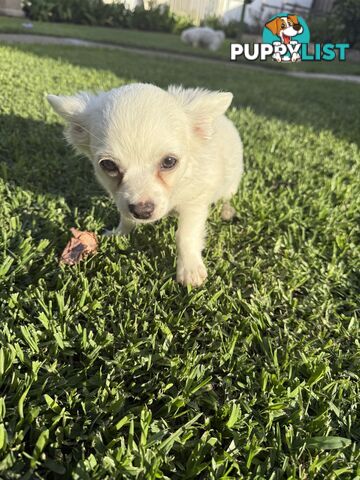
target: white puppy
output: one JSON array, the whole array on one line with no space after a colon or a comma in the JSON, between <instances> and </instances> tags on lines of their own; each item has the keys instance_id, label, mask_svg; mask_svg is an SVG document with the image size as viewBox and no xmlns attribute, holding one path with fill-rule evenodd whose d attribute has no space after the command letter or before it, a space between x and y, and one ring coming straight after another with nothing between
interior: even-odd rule
<instances>
[{"instance_id":1,"label":"white puppy","mask_svg":"<svg viewBox=\"0 0 360 480\"><path fill-rule=\"evenodd\" d=\"M213 92L201 89L187 89L171 86L167 91L150 84L132 84L98 94L80 93L74 96L62 96L48 95L48 100L56 112L67 121L66 138L78 151L86 154L92 163L98 180L113 198L120 212L120 223L114 234L127 234L138 223L146 223L158 220L172 211L179 215L176 237L178 251L177 268L177 279L181 284L198 286L205 280L207 273L201 255L204 246L205 226L210 204L220 199L226 199L222 216L230 218L231 208L227 200L237 191L243 170L242 145L239 135L233 124L224 115L232 100L232 93Z\"/></svg>"},{"instance_id":2,"label":"white puppy","mask_svg":"<svg viewBox=\"0 0 360 480\"><path fill-rule=\"evenodd\" d=\"M206 48L212 51L215 51L219 49L225 38L224 32L220 30L214 30L208 27L193 27L187 29L183 31L181 35L181 39L183 43L189 44L194 47L201 47Z\"/></svg>"}]
</instances>

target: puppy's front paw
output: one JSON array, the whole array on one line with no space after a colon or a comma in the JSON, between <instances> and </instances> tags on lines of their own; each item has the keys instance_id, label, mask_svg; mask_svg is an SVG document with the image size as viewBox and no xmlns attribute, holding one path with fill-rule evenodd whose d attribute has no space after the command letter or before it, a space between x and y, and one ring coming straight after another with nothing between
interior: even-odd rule
<instances>
[{"instance_id":1,"label":"puppy's front paw","mask_svg":"<svg viewBox=\"0 0 360 480\"><path fill-rule=\"evenodd\" d=\"M207 274L206 267L201 259L197 260L183 262L179 257L177 267L177 281L185 286L190 285L196 287L201 285L206 280Z\"/></svg>"},{"instance_id":2,"label":"puppy's front paw","mask_svg":"<svg viewBox=\"0 0 360 480\"><path fill-rule=\"evenodd\" d=\"M126 229L119 227L109 230L107 230L107 229L103 231L102 235L107 237L112 236L128 235L130 233L131 229Z\"/></svg>"},{"instance_id":3,"label":"puppy's front paw","mask_svg":"<svg viewBox=\"0 0 360 480\"><path fill-rule=\"evenodd\" d=\"M121 220L121 221L118 226L118 227L111 230L105 230L103 233L104 236L127 235L130 233L134 226L135 225L131 222L126 222L128 221Z\"/></svg>"},{"instance_id":4,"label":"puppy's front paw","mask_svg":"<svg viewBox=\"0 0 360 480\"><path fill-rule=\"evenodd\" d=\"M104 229L106 230L102 231L102 236L108 237L116 235L118 235L118 230L119 229L115 228L110 230L108 229Z\"/></svg>"}]
</instances>

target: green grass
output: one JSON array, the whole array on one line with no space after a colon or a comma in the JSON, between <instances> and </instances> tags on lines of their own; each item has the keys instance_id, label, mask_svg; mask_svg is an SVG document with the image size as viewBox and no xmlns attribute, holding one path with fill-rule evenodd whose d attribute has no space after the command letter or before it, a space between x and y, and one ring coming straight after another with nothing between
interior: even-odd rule
<instances>
[{"instance_id":1,"label":"green grass","mask_svg":"<svg viewBox=\"0 0 360 480\"><path fill-rule=\"evenodd\" d=\"M151 49L203 55L207 57L224 58L228 58L228 42L223 46L220 52L211 52L207 50L198 48L191 48L182 43L179 35L167 33L142 31L138 30L92 26L44 22L31 22L35 26L31 29L21 27L23 23L30 20L16 18L4 17L0 17L0 32L5 33L29 33L58 36L61 37L73 37L88 40L129 46L147 49Z\"/></svg>"},{"instance_id":2,"label":"green grass","mask_svg":"<svg viewBox=\"0 0 360 480\"><path fill-rule=\"evenodd\" d=\"M41 46L1 47L0 52L0 173L0 247L0 311L2 327L0 331L0 478L5 479L250 479L354 479L360 477L359 286L359 166L360 98L358 85L295 79L214 65L157 59L105 50ZM44 99L46 93L71 93L81 89L107 89L134 80L153 82L163 86L173 83L231 90L234 94L234 108L229 112L244 140L246 173L234 202L240 219L230 224L219 221L219 206L211 213L205 257L210 276L203 288L188 291L175 283L175 218L165 219L156 225L139 227L129 238L101 238L99 253L75 267L59 267L58 256L68 239L70 226L98 231L116 224L117 213L94 180L87 161L74 155L62 139L62 127Z\"/></svg>"},{"instance_id":3,"label":"green grass","mask_svg":"<svg viewBox=\"0 0 360 480\"><path fill-rule=\"evenodd\" d=\"M28 20L0 16L0 33L19 33L48 35L62 37L72 37L84 40L96 41L137 48L171 52L229 61L230 55L230 44L232 40L226 39L219 51L213 52L203 49L190 47L182 43L179 35L172 34L115 28L99 27L59 23L39 22L33 22L33 29L26 29L21 25ZM292 64L281 64L270 60L266 62L261 62L261 66L277 70L281 69L285 70L327 73L360 75L360 62L303 62ZM252 37L244 36L244 42L253 42ZM242 59L241 63L252 65L260 62L249 62Z\"/></svg>"}]
</instances>

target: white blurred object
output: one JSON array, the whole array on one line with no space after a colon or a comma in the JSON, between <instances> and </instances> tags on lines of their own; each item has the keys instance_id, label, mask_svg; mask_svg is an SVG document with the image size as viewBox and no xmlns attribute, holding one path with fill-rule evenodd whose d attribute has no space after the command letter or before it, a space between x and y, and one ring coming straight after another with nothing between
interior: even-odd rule
<instances>
[{"instance_id":1,"label":"white blurred object","mask_svg":"<svg viewBox=\"0 0 360 480\"><path fill-rule=\"evenodd\" d=\"M22 0L0 0L0 15L11 16L20 17L24 17L25 15L24 11L22 9Z\"/></svg>"},{"instance_id":2,"label":"white blurred object","mask_svg":"<svg viewBox=\"0 0 360 480\"><path fill-rule=\"evenodd\" d=\"M30 23L24 23L21 25L25 28L28 28L29 29L33 28L33 24L29 22Z\"/></svg>"},{"instance_id":3,"label":"white blurred object","mask_svg":"<svg viewBox=\"0 0 360 480\"><path fill-rule=\"evenodd\" d=\"M182 32L181 37L182 42L190 45L194 47L199 47L206 48L212 51L215 51L219 49L225 38L224 32L220 30L214 30L208 27L194 27L186 29Z\"/></svg>"}]
</instances>

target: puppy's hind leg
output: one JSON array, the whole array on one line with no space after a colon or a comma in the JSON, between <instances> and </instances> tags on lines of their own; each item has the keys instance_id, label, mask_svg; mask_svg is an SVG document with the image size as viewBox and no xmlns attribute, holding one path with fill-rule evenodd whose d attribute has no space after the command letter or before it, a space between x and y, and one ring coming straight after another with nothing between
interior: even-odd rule
<instances>
[{"instance_id":1,"label":"puppy's hind leg","mask_svg":"<svg viewBox=\"0 0 360 480\"><path fill-rule=\"evenodd\" d=\"M230 221L236 214L236 210L233 208L228 200L226 200L223 205L222 207L221 214L221 218L226 221Z\"/></svg>"},{"instance_id":2,"label":"puppy's hind leg","mask_svg":"<svg viewBox=\"0 0 360 480\"><path fill-rule=\"evenodd\" d=\"M239 181L237 178L236 181L232 183L223 198L223 204L221 212L221 218L226 221L230 221L236 215L236 211L234 207L231 206L230 200L232 196L236 193L238 189Z\"/></svg>"}]
</instances>

